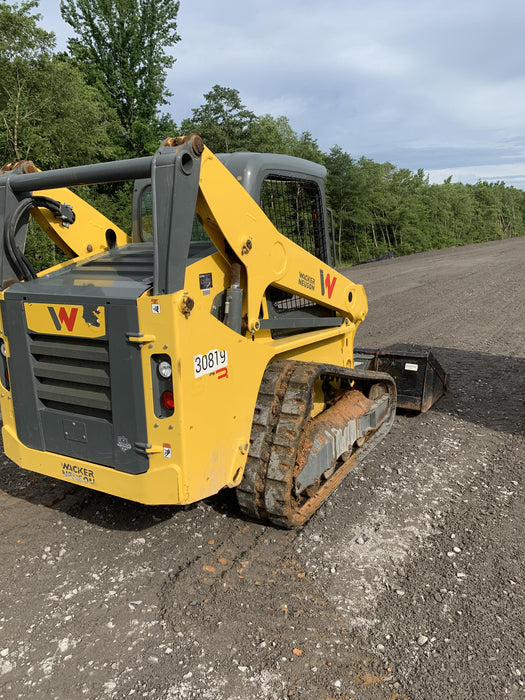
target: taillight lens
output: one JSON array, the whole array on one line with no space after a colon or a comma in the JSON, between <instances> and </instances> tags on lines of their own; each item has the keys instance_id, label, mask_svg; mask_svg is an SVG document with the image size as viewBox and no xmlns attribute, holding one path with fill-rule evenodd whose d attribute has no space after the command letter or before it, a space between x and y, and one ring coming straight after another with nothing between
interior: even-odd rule
<instances>
[{"instance_id":1,"label":"taillight lens","mask_svg":"<svg viewBox=\"0 0 525 700\"><path fill-rule=\"evenodd\" d=\"M170 411L174 411L174 396L172 391L164 391L161 395L160 399L162 405L166 410Z\"/></svg>"},{"instance_id":2,"label":"taillight lens","mask_svg":"<svg viewBox=\"0 0 525 700\"><path fill-rule=\"evenodd\" d=\"M9 391L10 387L9 374L7 364L7 349L5 343L2 341L0 344L0 366L3 371L4 372L0 371L1 384Z\"/></svg>"},{"instance_id":3,"label":"taillight lens","mask_svg":"<svg viewBox=\"0 0 525 700\"><path fill-rule=\"evenodd\" d=\"M152 397L154 410L156 417L161 418L166 418L171 416L174 411L174 398L173 387L172 364L171 358L167 353L155 354L151 356L152 387L153 393Z\"/></svg>"}]
</instances>

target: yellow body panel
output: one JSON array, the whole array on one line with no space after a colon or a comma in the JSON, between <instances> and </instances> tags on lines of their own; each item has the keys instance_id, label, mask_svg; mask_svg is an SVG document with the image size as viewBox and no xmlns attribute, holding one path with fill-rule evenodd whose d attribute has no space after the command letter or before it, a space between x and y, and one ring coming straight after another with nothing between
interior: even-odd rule
<instances>
[{"instance_id":1,"label":"yellow body panel","mask_svg":"<svg viewBox=\"0 0 525 700\"><path fill-rule=\"evenodd\" d=\"M279 233L251 197L206 147L202 156L197 213L218 252L187 267L183 289L171 295L152 296L148 291L137 300L139 333L128 341L140 347L142 366L149 460L149 471L135 476L85 461L27 448L17 437L10 392L2 388L0 402L4 419L3 435L6 454L22 467L146 504L191 503L241 482L249 448L254 409L264 370L273 359L286 358L352 367L354 334L368 309L363 289ZM268 318L265 294L269 284L296 293L336 311L344 319L341 325L273 339L269 331L260 329L259 315ZM94 317L100 324L86 322L75 305L36 303L24 305L29 330L39 333L96 337L104 334L106 327L103 307L96 307ZM230 286L230 250L242 262L241 285L244 289L243 312L249 329L243 336L226 326L211 313L214 296ZM106 244L104 231L109 227L116 231L120 243L125 235L90 207L84 209L76 202L74 207L79 223L75 236L63 238L77 256L103 250ZM174 412L172 416L159 418L155 413L152 380L152 355L170 355L173 371ZM204 358L226 358L219 369L195 372ZM51 228L56 236L58 224L39 212L35 216L47 231ZM72 204L70 193L59 196L57 189L42 193ZM212 287L201 290L198 275L211 275ZM183 301L189 297L194 303L190 311ZM11 352L6 338L7 360Z\"/></svg>"},{"instance_id":2,"label":"yellow body panel","mask_svg":"<svg viewBox=\"0 0 525 700\"><path fill-rule=\"evenodd\" d=\"M160 419L155 416L152 400L146 399L147 424L150 428L149 441L152 445L150 465L160 466L166 462L162 446L169 446L172 461L181 466L181 485L180 503L190 503L213 494L225 486L234 486L241 481L248 451L255 403L264 371L272 359L283 358L351 366L354 326L350 324L335 328L319 330L284 339L272 340L264 331L243 337L209 314L214 294L204 296L199 289L199 274L211 272L217 292L227 286L227 277L220 256L216 254L190 266L186 273L185 288L196 302L188 318L180 312L178 295L154 298L146 294L138 301L140 329L149 342L142 343L145 395L151 397L151 355L165 353L171 356L173 367L173 385L175 408L173 416ZM215 349L227 352L228 363L226 368L194 378L194 358Z\"/></svg>"},{"instance_id":3,"label":"yellow body panel","mask_svg":"<svg viewBox=\"0 0 525 700\"><path fill-rule=\"evenodd\" d=\"M43 452L26 447L18 439L12 425L4 425L2 432L5 452L13 461L26 469L113 495L151 505L170 504L179 503L180 470L175 463L164 464L157 468L151 467L147 473L136 475L120 472L110 468L79 459L75 459L49 452Z\"/></svg>"}]
</instances>

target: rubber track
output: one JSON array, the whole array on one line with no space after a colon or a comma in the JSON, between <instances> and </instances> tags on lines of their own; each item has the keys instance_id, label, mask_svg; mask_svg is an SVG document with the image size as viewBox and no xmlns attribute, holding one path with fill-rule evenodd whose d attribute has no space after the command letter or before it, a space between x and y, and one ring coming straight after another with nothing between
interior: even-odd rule
<instances>
[{"instance_id":1,"label":"rubber track","mask_svg":"<svg viewBox=\"0 0 525 700\"><path fill-rule=\"evenodd\" d=\"M272 447L274 433L280 416L282 400L287 388L289 378L295 366L295 362L281 361L276 361L269 366L264 373L256 404L252 426L249 453L242 480L236 490L237 497L241 510L250 517L260 520L265 520L269 517L265 507L264 494L268 464Z\"/></svg>"},{"instance_id":2,"label":"rubber track","mask_svg":"<svg viewBox=\"0 0 525 700\"><path fill-rule=\"evenodd\" d=\"M293 507L293 485L297 453L305 425L309 419L313 394L313 386L323 368L321 364L297 363L290 377L281 407L281 411L275 432L267 473L266 483L264 491L265 508L268 520L277 525L288 528L303 524L299 521Z\"/></svg>"},{"instance_id":3,"label":"rubber track","mask_svg":"<svg viewBox=\"0 0 525 700\"><path fill-rule=\"evenodd\" d=\"M257 400L252 429L250 450L242 482L237 488L237 498L242 511L247 515L259 520L266 520L285 528L302 526L337 486L352 467L360 461L384 436L389 430L395 414L395 384L392 378L382 373L354 369L350 370L330 365L292 361L277 361L269 366L264 374ZM294 490L296 459L302 436L310 415L314 384L320 375L351 378L370 385L375 382L387 382L391 394L390 415L371 438L346 461L323 485L317 494L301 503L297 502Z\"/></svg>"}]
</instances>

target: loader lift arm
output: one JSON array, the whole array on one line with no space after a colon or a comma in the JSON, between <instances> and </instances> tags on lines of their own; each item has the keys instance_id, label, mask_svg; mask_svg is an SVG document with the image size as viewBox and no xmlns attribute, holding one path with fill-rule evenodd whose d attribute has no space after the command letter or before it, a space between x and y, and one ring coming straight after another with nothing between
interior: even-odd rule
<instances>
[{"instance_id":1,"label":"loader lift arm","mask_svg":"<svg viewBox=\"0 0 525 700\"><path fill-rule=\"evenodd\" d=\"M366 297L362 286L353 284L329 265L279 233L255 201L197 135L167 140L153 157L46 172L39 172L31 163L10 164L4 172L11 177L0 183L0 198L16 200L33 190L40 196L52 197L70 205L75 214L75 224L67 225L46 209L35 207L30 212L53 242L71 257L80 257L108 249L108 231L114 235L117 247L129 241L125 233L94 208L62 185L117 181L147 175L151 177L154 207L154 294L169 294L182 290L193 215L195 211L209 237L230 266L239 262L243 270L242 280L246 283L245 302L248 329L252 334L260 328L260 311L266 288L273 286L305 298L337 312L342 319L358 325L367 313ZM2 282L16 271L5 272L5 263L2 267ZM311 283L307 286L301 285L300 280L307 278ZM25 230L17 234L25 240Z\"/></svg>"},{"instance_id":2,"label":"loader lift arm","mask_svg":"<svg viewBox=\"0 0 525 700\"><path fill-rule=\"evenodd\" d=\"M55 245L70 258L77 257L108 249L107 232L112 231L115 237L115 245L123 245L130 240L127 234L109 219L71 190L65 187L35 190L35 204L41 199L53 200L67 206L74 214L73 222L70 217L61 217L45 206L33 206L30 210L30 214ZM25 184L25 180L11 180L11 176L35 174L40 172L31 161L18 161L4 165L0 174L8 176L0 181L0 195L6 204L13 199L13 193L7 181L8 177L11 184ZM17 237L25 236L25 232L17 232ZM21 221L19 225L22 229L27 222ZM22 190L15 188L16 193L24 194Z\"/></svg>"},{"instance_id":3,"label":"loader lift arm","mask_svg":"<svg viewBox=\"0 0 525 700\"><path fill-rule=\"evenodd\" d=\"M260 328L259 312L265 291L270 285L305 298L338 312L343 317L356 324L363 320L367 311L366 297L362 286L353 284L329 265L307 251L280 233L253 199L208 149L203 150L200 183L196 211L207 233L220 252L231 265L233 258L241 263L246 272L247 322L249 331L253 333ZM301 280L307 278L310 282L309 286L300 285ZM236 207L229 206L230 202L236 202ZM324 282L329 279L329 288Z\"/></svg>"}]
</instances>

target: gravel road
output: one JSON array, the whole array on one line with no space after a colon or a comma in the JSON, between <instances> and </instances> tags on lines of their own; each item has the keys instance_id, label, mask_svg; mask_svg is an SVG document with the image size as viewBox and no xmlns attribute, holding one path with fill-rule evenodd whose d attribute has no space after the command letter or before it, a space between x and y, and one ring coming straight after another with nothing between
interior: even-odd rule
<instances>
[{"instance_id":1,"label":"gravel road","mask_svg":"<svg viewBox=\"0 0 525 700\"><path fill-rule=\"evenodd\" d=\"M3 455L0 471L0 698L92 699L125 698L262 700L287 698L422 699L518 698L525 695L524 508L523 498L525 362L525 239L511 239L364 265L346 271L353 281L365 284L371 310L357 337L357 346L432 349L451 376L451 391L425 416L398 415L389 436L346 480L304 529L292 533L244 520L229 491L190 507L146 507L20 470Z\"/></svg>"}]
</instances>

